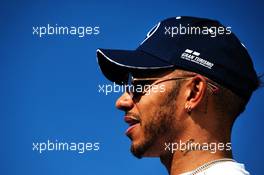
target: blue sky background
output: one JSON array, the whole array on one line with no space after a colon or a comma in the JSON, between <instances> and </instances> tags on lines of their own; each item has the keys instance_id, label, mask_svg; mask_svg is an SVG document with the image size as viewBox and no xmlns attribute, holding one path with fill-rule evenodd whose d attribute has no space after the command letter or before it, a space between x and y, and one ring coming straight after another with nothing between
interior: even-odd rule
<instances>
[{"instance_id":1,"label":"blue sky background","mask_svg":"<svg viewBox=\"0 0 264 175\"><path fill-rule=\"evenodd\" d=\"M263 48L264 39L262 31L264 27L263 20L264 16L263 11L264 2L255 0L246 2L226 0L218 1L197 1L193 0L185 1L171 1L167 0L157 1L73 1L0 1L0 125L0 136L1 140L0 149L0 174L11 175L23 174L32 175L47 175L106 174L124 174L128 175L141 174L167 174L165 168L160 164L159 159L153 159L147 158L138 160L129 153L130 141L124 134L127 126L123 121L123 113L114 109L114 102L120 94L105 95L98 92L98 84L110 83L102 75L96 63L95 52L97 48L135 49L144 38L149 29L159 21L165 18L175 16L196 16L217 19L227 26L231 26L233 31L247 47L253 59L255 67L258 73L264 73ZM233 150L235 159L246 164L247 169L253 174L259 175L263 174L263 120L264 113L262 101L264 94L263 89L255 92L250 101L246 110L237 121L232 134ZM51 36L40 38L32 34L32 26L45 26L49 24L67 26L100 26L100 34L96 36L89 36L82 38L75 36ZM32 150L32 142L47 142L48 139L66 142L100 142L100 150L79 154L75 152L45 152L40 154Z\"/></svg>"}]
</instances>

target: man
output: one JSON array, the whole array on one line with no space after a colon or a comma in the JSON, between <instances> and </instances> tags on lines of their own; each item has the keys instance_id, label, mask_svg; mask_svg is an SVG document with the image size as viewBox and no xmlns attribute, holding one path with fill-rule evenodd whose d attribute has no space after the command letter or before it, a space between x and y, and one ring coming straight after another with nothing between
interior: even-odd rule
<instances>
[{"instance_id":1,"label":"man","mask_svg":"<svg viewBox=\"0 0 264 175\"><path fill-rule=\"evenodd\" d=\"M103 73L109 80L125 86L127 90L116 102L116 107L125 112L124 120L130 125L125 134L131 139L131 151L137 157L159 157L171 175L187 174L214 175L239 175L250 174L244 169L244 165L239 163L232 159L232 152L230 140L232 127L235 120L244 109L252 94L260 85L250 57L245 47L230 30L230 27L225 27L217 21L207 19L191 17L177 17L164 20L159 23L148 33L146 38L135 51L97 49L98 62Z\"/></svg>"}]
</instances>

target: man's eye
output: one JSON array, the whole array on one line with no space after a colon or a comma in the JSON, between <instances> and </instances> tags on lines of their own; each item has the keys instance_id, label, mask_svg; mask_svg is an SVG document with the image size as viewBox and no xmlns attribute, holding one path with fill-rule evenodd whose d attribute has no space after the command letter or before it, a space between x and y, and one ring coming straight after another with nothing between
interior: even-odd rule
<instances>
[{"instance_id":1,"label":"man's eye","mask_svg":"<svg viewBox=\"0 0 264 175\"><path fill-rule=\"evenodd\" d=\"M146 84L138 83L134 83L133 86L133 98L137 99L143 95L144 95L145 91L144 91Z\"/></svg>"}]
</instances>

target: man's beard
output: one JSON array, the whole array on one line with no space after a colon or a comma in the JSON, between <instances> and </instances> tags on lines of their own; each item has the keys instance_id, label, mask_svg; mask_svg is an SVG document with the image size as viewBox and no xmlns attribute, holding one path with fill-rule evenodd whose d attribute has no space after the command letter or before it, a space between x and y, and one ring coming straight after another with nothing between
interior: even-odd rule
<instances>
[{"instance_id":1,"label":"man's beard","mask_svg":"<svg viewBox=\"0 0 264 175\"><path fill-rule=\"evenodd\" d=\"M160 111L158 115L155 116L155 119L152 120L145 125L142 125L143 130L144 134L144 141L138 145L131 145L131 151L135 157L136 156L138 158L142 158L142 157L147 150L149 150L150 147L153 146L158 139L164 137L166 133L168 135L171 131L171 125L174 119L172 115L168 113L164 113ZM160 145L161 147L164 145Z\"/></svg>"},{"instance_id":2,"label":"man's beard","mask_svg":"<svg viewBox=\"0 0 264 175\"><path fill-rule=\"evenodd\" d=\"M167 97L165 97L163 102L161 103L159 107L159 111L152 116L149 116L153 118L148 122L144 124L144 122L141 126L144 133L143 134L144 140L140 145L136 145L132 144L130 149L134 156L138 158L142 158L142 157L150 147L154 145L157 140L161 138L171 140L170 138L172 138L174 129L173 128L173 123L175 122L176 102L180 87L180 84L176 84L172 91L168 93ZM161 149L165 145L160 145Z\"/></svg>"}]
</instances>

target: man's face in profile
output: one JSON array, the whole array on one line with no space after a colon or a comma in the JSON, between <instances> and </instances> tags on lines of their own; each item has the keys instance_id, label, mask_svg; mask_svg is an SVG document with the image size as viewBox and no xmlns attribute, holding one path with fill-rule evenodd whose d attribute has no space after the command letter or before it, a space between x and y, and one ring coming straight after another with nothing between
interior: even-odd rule
<instances>
[{"instance_id":1,"label":"man's face in profile","mask_svg":"<svg viewBox=\"0 0 264 175\"><path fill-rule=\"evenodd\" d=\"M253 92L259 87L259 81L251 58L246 49L233 32L218 34L219 28L228 29L218 21L205 18L179 16L162 20L149 31L146 37L135 50L97 49L97 60L102 72L108 80L118 84L137 86L137 82L144 79L151 82L142 83L144 87L151 87L151 91L138 93L125 87L126 91L116 102L116 107L125 112L124 121L129 124L126 134L131 139L131 152L137 157L158 157L171 175L186 173L195 174L200 173L201 169L207 174L237 174L237 169L246 172L232 157L231 142L231 132L235 120L244 109ZM180 30L177 26L203 31L206 27L209 32L189 33L174 33L175 29ZM165 87L165 92L153 92L153 86L158 84ZM223 162L233 166L223 165L220 169L218 166L208 167Z\"/></svg>"},{"instance_id":2,"label":"man's face in profile","mask_svg":"<svg viewBox=\"0 0 264 175\"><path fill-rule=\"evenodd\" d=\"M151 92L147 95L138 96L132 99L129 94L125 93L116 101L116 107L121 110L125 111L125 121L129 124L129 128L126 130L126 135L132 140L131 151L136 157L140 158L143 156L160 156L164 150L164 143L170 141L177 133L177 127L175 127L174 123L177 122L175 118L176 108L176 98L179 92L179 87L175 86L175 81L169 81L159 84L165 86L165 92ZM160 79L165 79L169 77L172 77L172 73L160 77Z\"/></svg>"}]
</instances>

